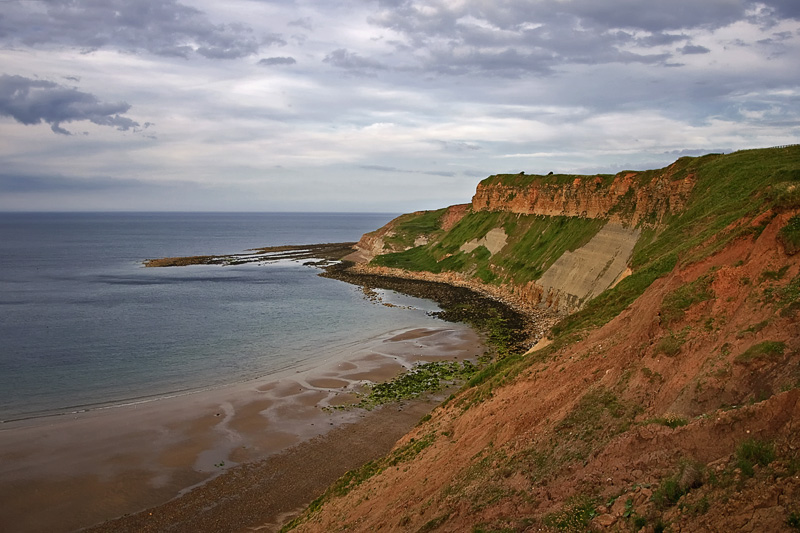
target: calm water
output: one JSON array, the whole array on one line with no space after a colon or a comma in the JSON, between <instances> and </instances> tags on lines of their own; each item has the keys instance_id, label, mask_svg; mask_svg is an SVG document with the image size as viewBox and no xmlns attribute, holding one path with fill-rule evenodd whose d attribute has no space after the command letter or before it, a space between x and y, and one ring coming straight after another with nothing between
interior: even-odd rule
<instances>
[{"instance_id":1,"label":"calm water","mask_svg":"<svg viewBox=\"0 0 800 533\"><path fill-rule=\"evenodd\" d=\"M334 353L342 353L375 336L399 329L442 324L426 314L436 304L397 295L391 297L416 309L389 308L367 301L355 286L317 276L318 270L292 261L265 265L217 266L147 269L140 265L143 259L166 256L235 253L259 246L352 241L392 219L389 214L0 214L0 420L66 412L216 386L312 364Z\"/></svg>"}]
</instances>

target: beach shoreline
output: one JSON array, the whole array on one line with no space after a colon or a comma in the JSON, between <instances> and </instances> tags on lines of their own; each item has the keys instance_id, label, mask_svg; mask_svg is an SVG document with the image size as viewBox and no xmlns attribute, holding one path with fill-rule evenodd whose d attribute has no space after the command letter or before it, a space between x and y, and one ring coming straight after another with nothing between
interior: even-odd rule
<instances>
[{"instance_id":1,"label":"beach shoreline","mask_svg":"<svg viewBox=\"0 0 800 533\"><path fill-rule=\"evenodd\" d=\"M264 378L148 402L10 423L0 425L0 497L5 504L0 512L0 529L12 532L65 532L88 528L92 531L158 531L167 525L174 531L257 529L261 531L276 530L348 470L382 456L426 414L445 398L435 394L369 411L336 407L356 403L365 383L386 382L424 361L476 360L490 351L478 319L489 310L519 334L517 343L529 342L531 317L496 298L454 285L345 271L338 263L322 274L363 288L365 296L378 304L394 306L381 298L385 289L438 302L443 326L393 330L308 368L290 370ZM259 487L257 502L250 487ZM290 495L284 488L297 487Z\"/></svg>"},{"instance_id":2,"label":"beach shoreline","mask_svg":"<svg viewBox=\"0 0 800 533\"><path fill-rule=\"evenodd\" d=\"M374 430L376 417L381 420L381 435L395 435L394 440L373 436L365 440L374 442L352 458L386 454L393 443L435 405L428 400L408 403L400 412L393 405L370 412L359 409L329 409L340 405L355 403L366 382L386 382L421 361L474 360L486 351L481 337L465 325L444 323L439 327L391 331L357 348L348 356L333 357L313 369L289 371L275 376L150 402L7 423L0 430L0 529L11 532L74 531L166 503L201 489L218 478L235 477L258 469L254 465L325 437L332 431L357 440ZM350 465L350 458L327 459L323 463ZM284 506L280 513L292 511Z\"/></svg>"}]
</instances>

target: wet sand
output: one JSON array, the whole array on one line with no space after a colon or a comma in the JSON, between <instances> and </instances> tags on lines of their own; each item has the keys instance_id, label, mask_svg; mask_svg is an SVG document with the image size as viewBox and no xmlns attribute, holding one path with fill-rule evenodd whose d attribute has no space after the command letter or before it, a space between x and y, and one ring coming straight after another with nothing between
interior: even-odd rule
<instances>
[{"instance_id":1,"label":"wet sand","mask_svg":"<svg viewBox=\"0 0 800 533\"><path fill-rule=\"evenodd\" d=\"M389 406L373 411L323 409L352 402L366 381L378 382L390 379L419 361L474 359L485 351L479 337L464 325L449 325L392 332L311 369L158 401L49 418L2 424L0 431L0 528L4 532L51 532L72 531L172 501L158 510L159 521L141 521L147 513L105 526L105 531L157 531L170 522L174 531L235 531L249 526L267 532L290 513L307 504L342 473L384 453L435 404L422 401L406 405L402 410Z\"/></svg>"}]
</instances>

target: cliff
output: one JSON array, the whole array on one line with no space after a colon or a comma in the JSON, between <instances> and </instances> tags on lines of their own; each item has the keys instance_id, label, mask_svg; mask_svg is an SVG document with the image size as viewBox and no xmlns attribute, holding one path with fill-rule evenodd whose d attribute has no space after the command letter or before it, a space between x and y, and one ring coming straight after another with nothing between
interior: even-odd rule
<instances>
[{"instance_id":1,"label":"cliff","mask_svg":"<svg viewBox=\"0 0 800 533\"><path fill-rule=\"evenodd\" d=\"M389 456L348 473L287 528L299 531L798 531L800 516L800 253L800 146L791 146L679 161L684 177L675 172L660 186L671 193L667 199L652 196L659 171L633 181L621 196L610 176L592 197L590 177L568 182L560 177L524 178L514 195L506 178L494 177L483 183L464 216L448 230L441 229L442 213L429 212L394 222L394 243L404 240L408 249L374 257L371 268L381 268L382 257L411 275L452 277L535 302L535 289L546 282L570 294L579 292L575 275L593 254L614 258L600 278L605 285L623 265L629 270L608 288L590 296L548 331L548 346L526 353L509 354L486 368L401 440ZM632 251L615 245L626 232L637 232ZM615 219L613 211L625 196L639 199ZM428 240L414 246L414 219Z\"/></svg>"},{"instance_id":2,"label":"cliff","mask_svg":"<svg viewBox=\"0 0 800 533\"><path fill-rule=\"evenodd\" d=\"M536 307L563 314L579 310L586 301L610 287L625 275L631 255L643 229L661 228L666 218L683 212L696 181L696 170L706 160L717 157L712 155L702 159L682 158L664 169L642 172L622 172L614 176L534 175L496 175L481 181L471 202L435 211L413 213L399 217L377 231L364 235L358 244L358 251L348 259L376 267L410 269L440 276L436 279L469 285L484 292L500 293L523 308Z\"/></svg>"},{"instance_id":3,"label":"cliff","mask_svg":"<svg viewBox=\"0 0 800 533\"><path fill-rule=\"evenodd\" d=\"M691 158L684 158L663 169L644 172L621 172L614 176L606 175L586 176L564 175L495 175L484 180L479 184L471 205L474 211L505 211L519 214L599 218L635 226L643 222L653 225L663 223L666 216L681 213L697 180L692 168L697 163Z\"/></svg>"}]
</instances>

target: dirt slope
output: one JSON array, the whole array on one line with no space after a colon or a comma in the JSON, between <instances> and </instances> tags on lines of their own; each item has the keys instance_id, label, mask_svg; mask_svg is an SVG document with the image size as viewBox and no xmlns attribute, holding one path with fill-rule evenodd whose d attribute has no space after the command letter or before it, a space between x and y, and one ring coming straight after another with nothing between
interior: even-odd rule
<instances>
[{"instance_id":1,"label":"dirt slope","mask_svg":"<svg viewBox=\"0 0 800 533\"><path fill-rule=\"evenodd\" d=\"M585 330L528 355L509 358L433 413L432 417L398 443L405 454L354 473L299 518L296 531L721 531L791 531L800 526L800 271L800 255L790 255L779 234L796 212L769 211L746 223L755 228L719 247L710 239L704 246L717 250L697 261L680 264L654 282L629 307L600 328Z\"/></svg>"}]
</instances>

